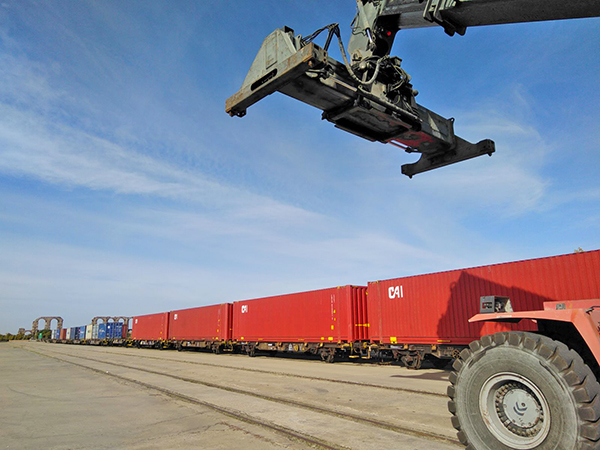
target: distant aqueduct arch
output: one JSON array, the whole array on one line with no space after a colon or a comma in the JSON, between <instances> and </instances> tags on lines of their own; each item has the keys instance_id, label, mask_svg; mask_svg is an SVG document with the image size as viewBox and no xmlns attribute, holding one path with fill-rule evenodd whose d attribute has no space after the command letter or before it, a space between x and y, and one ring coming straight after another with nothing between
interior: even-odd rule
<instances>
[{"instance_id":1,"label":"distant aqueduct arch","mask_svg":"<svg viewBox=\"0 0 600 450\"><path fill-rule=\"evenodd\" d=\"M57 329L63 329L63 318L58 316L43 316L34 320L32 324L31 334L32 338L36 338L38 332L39 326L39 321L44 320L45 322L44 329L50 329L52 320L57 320ZM129 323L132 317L122 316L97 316L92 319L92 325L96 325L99 320L101 320L105 323L107 323L111 320L116 323L121 321L129 327Z\"/></svg>"},{"instance_id":2,"label":"distant aqueduct arch","mask_svg":"<svg viewBox=\"0 0 600 450\"><path fill-rule=\"evenodd\" d=\"M114 322L119 322L121 319L125 325L129 328L129 322L133 319L132 317L122 316L116 316L112 318Z\"/></svg>"},{"instance_id":3,"label":"distant aqueduct arch","mask_svg":"<svg viewBox=\"0 0 600 450\"><path fill-rule=\"evenodd\" d=\"M111 320L111 317L105 316L97 316L93 318L92 317L91 323L93 326L97 324L100 320L104 322L105 323L107 323L110 318Z\"/></svg>"},{"instance_id":4,"label":"distant aqueduct arch","mask_svg":"<svg viewBox=\"0 0 600 450\"><path fill-rule=\"evenodd\" d=\"M47 317L40 317L34 320L32 324L31 334L33 338L36 338L38 330L40 320L44 320L45 324L44 329L50 329L52 320L57 320L57 329L62 329L63 325L63 321L62 317L54 316L49 316Z\"/></svg>"},{"instance_id":5,"label":"distant aqueduct arch","mask_svg":"<svg viewBox=\"0 0 600 450\"><path fill-rule=\"evenodd\" d=\"M110 316L97 316L92 319L91 323L92 325L96 325L100 320L104 322L104 323L108 323L109 319L116 323L120 321L121 319L129 328L129 322L132 318L133 317L119 316L112 317Z\"/></svg>"}]
</instances>

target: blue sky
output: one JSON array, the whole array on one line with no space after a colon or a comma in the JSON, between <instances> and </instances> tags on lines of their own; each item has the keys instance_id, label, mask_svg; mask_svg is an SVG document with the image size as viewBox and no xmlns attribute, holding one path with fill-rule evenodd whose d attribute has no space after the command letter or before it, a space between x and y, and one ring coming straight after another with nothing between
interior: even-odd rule
<instances>
[{"instance_id":1,"label":"blue sky","mask_svg":"<svg viewBox=\"0 0 600 450\"><path fill-rule=\"evenodd\" d=\"M41 315L61 315L67 326L83 325L96 315L134 315L422 273L572 252L575 248L600 249L600 143L598 19L470 28L465 37L447 37L441 28L399 31L392 53L401 57L424 106L456 121L456 133L473 142L487 137L496 140L497 154L418 175L411 180L400 174L400 165L416 159L394 147L371 143L340 131L320 119L320 112L277 93L250 108L245 118L231 118L223 112L225 99L238 90L263 39L273 30L286 24L304 36L330 22L339 22L346 42L355 8L354 1L177 1L61 1L45 2L0 0L0 333L16 331Z\"/></svg>"}]
</instances>

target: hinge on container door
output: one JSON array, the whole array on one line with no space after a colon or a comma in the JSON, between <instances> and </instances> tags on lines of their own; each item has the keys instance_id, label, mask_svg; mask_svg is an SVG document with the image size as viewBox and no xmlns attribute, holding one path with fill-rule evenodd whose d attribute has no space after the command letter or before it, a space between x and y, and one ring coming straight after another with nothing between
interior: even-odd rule
<instances>
[{"instance_id":1,"label":"hinge on container door","mask_svg":"<svg viewBox=\"0 0 600 450\"><path fill-rule=\"evenodd\" d=\"M423 15L423 18L429 22L436 23L442 26L448 35L452 36L456 33L462 36L466 31L466 27L457 24L442 16L441 12L458 6L461 0L427 0Z\"/></svg>"}]
</instances>

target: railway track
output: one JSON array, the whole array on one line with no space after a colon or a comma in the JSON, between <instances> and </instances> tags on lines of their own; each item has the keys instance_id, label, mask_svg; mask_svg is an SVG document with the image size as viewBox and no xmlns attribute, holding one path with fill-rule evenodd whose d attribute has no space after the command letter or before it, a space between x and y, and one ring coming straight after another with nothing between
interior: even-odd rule
<instances>
[{"instance_id":1,"label":"railway track","mask_svg":"<svg viewBox=\"0 0 600 450\"><path fill-rule=\"evenodd\" d=\"M406 390L379 385L344 382L340 380L275 371L250 369L210 363L197 363L162 356L139 355L133 358L131 352L105 351L94 348L38 346L34 351L39 354L164 393L174 398L208 407L229 416L271 429L309 445L324 448L421 448L424 442L431 449L456 449L458 445L445 412L445 399L435 393ZM445 419L448 424L442 426L436 414ZM339 430L332 439L331 427Z\"/></svg>"},{"instance_id":2,"label":"railway track","mask_svg":"<svg viewBox=\"0 0 600 450\"><path fill-rule=\"evenodd\" d=\"M281 371L276 371L268 370L211 363L181 359L166 358L165 355L157 356L153 356L146 354L137 354L137 350L126 355L129 357L151 360L156 360L201 366L260 374L274 375L278 376L309 380L343 384L379 389L433 396L447 399L447 394L444 392L439 392L413 388L392 386L363 382L315 376L305 375ZM97 349L95 353L108 354L115 354L113 352ZM187 354L195 354L191 352Z\"/></svg>"}]
</instances>

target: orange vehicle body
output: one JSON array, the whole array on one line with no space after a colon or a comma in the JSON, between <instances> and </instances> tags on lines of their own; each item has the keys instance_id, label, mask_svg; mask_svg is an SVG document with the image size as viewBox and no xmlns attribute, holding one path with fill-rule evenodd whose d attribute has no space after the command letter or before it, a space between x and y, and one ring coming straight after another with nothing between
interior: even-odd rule
<instances>
[{"instance_id":1,"label":"orange vehicle body","mask_svg":"<svg viewBox=\"0 0 600 450\"><path fill-rule=\"evenodd\" d=\"M500 322L517 323L523 320L530 320L536 324L542 321L549 322L564 322L573 324L573 325L587 345L594 357L600 366L600 299L593 299L591 300L577 300L561 302L544 302L544 309L536 311L510 312L485 314L478 314L469 319L469 322Z\"/></svg>"}]
</instances>

